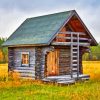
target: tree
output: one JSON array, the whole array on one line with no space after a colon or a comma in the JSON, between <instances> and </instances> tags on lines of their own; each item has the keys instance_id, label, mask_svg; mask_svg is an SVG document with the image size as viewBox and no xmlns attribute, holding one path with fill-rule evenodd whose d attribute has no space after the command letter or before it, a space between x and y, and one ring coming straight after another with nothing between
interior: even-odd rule
<instances>
[{"instance_id":1,"label":"tree","mask_svg":"<svg viewBox=\"0 0 100 100\"><path fill-rule=\"evenodd\" d=\"M91 57L92 55L91 59L89 59L89 54L85 54L83 57L83 60L96 60L100 60L100 44L99 42L98 46L94 46L90 47L91 51L91 55L92 53Z\"/></svg>"},{"instance_id":2,"label":"tree","mask_svg":"<svg viewBox=\"0 0 100 100\"><path fill-rule=\"evenodd\" d=\"M2 59L0 59L1 64L3 61L3 63L7 62L8 59L7 58L8 53L7 52L7 48L6 47L2 47L3 42L5 42L6 38L0 38L0 48L1 54L2 58L1 56Z\"/></svg>"}]
</instances>

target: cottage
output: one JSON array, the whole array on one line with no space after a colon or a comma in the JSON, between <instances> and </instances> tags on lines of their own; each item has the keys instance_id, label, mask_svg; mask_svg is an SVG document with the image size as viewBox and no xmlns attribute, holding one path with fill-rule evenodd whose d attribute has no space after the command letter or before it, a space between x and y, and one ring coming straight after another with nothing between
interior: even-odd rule
<instances>
[{"instance_id":1,"label":"cottage","mask_svg":"<svg viewBox=\"0 0 100 100\"><path fill-rule=\"evenodd\" d=\"M20 73L21 77L26 78L30 77L33 79L43 79L47 77L58 76L70 75L71 79L72 78L76 75L78 79L83 73L82 68L82 58L83 54L90 51L89 47L92 46L96 46L97 44L96 40L94 38L81 19L75 10L71 10L71 11L62 12L48 15L30 18L26 19L19 27L7 40L3 45L8 47L8 59L9 57L8 65L9 71L16 71Z\"/></svg>"}]
</instances>

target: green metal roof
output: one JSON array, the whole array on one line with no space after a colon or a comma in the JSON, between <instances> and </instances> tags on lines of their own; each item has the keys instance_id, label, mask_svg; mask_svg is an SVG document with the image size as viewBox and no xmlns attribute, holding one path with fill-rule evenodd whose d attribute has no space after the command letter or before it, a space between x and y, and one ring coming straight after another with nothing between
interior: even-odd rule
<instances>
[{"instance_id":1,"label":"green metal roof","mask_svg":"<svg viewBox=\"0 0 100 100\"><path fill-rule=\"evenodd\" d=\"M8 38L6 42L3 43L3 46L7 46L22 45L27 45L42 44L49 44L51 39L52 39L55 34L64 23L71 15L73 11L65 11L67 12L62 12L48 15L36 17L26 19L14 33Z\"/></svg>"}]
</instances>

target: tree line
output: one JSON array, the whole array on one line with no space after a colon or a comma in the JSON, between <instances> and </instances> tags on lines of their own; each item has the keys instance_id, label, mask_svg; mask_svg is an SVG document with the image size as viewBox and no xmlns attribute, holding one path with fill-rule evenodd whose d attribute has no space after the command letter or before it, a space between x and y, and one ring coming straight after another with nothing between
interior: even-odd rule
<instances>
[{"instance_id":1,"label":"tree line","mask_svg":"<svg viewBox=\"0 0 100 100\"><path fill-rule=\"evenodd\" d=\"M0 63L7 63L8 61L8 52L7 49L8 51L7 47L2 47L2 43L6 41L7 38L0 38Z\"/></svg>"},{"instance_id":2,"label":"tree line","mask_svg":"<svg viewBox=\"0 0 100 100\"><path fill-rule=\"evenodd\" d=\"M100 44L99 42L97 46L94 46L90 47L91 53L87 53L83 55L83 60L88 61L100 61Z\"/></svg>"}]
</instances>

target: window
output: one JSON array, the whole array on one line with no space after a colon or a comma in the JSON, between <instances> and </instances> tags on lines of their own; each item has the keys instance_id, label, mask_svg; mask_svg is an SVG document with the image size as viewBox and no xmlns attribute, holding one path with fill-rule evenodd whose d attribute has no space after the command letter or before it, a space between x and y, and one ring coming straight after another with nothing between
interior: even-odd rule
<instances>
[{"instance_id":1,"label":"window","mask_svg":"<svg viewBox=\"0 0 100 100\"><path fill-rule=\"evenodd\" d=\"M28 66L29 64L29 52L22 52L22 66Z\"/></svg>"}]
</instances>

